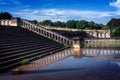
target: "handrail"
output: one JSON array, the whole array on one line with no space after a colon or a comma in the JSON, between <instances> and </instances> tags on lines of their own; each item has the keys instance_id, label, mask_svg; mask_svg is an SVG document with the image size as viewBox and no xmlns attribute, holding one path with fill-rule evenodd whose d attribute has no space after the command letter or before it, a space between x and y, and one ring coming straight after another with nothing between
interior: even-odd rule
<instances>
[{"instance_id":1,"label":"handrail","mask_svg":"<svg viewBox=\"0 0 120 80\"><path fill-rule=\"evenodd\" d=\"M71 39L57 33L53 31L48 30L42 26L39 26L32 23L26 20L22 19L21 20L20 27L27 29L36 33L43 36L48 38L51 39L52 39L58 42L63 44L68 47L70 47L71 46L73 41Z\"/></svg>"}]
</instances>

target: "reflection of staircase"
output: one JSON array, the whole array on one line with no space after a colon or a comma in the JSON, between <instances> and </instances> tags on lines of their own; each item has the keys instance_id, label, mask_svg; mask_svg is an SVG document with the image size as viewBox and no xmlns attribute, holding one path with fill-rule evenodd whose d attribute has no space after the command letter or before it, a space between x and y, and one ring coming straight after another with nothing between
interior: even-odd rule
<instances>
[{"instance_id":1,"label":"reflection of staircase","mask_svg":"<svg viewBox=\"0 0 120 80\"><path fill-rule=\"evenodd\" d=\"M71 56L73 55L71 54L74 54L72 50L73 49L68 49L63 51L50 55L46 56L42 58L32 62L33 63L29 63L31 64L21 66L14 69L13 70L14 72L18 71L22 72L21 71L23 72L26 71L24 72L28 71L26 72L37 70L46 66L50 64L52 64L59 61Z\"/></svg>"},{"instance_id":2,"label":"reflection of staircase","mask_svg":"<svg viewBox=\"0 0 120 80\"><path fill-rule=\"evenodd\" d=\"M55 52L65 49L65 48L62 44L58 44L60 43L54 41L54 40L49 39L40 35L38 35L26 29L24 29L20 27L6 27L6 26L4 27L0 26L0 62L1 60L0 65L0 70L6 70L4 69L10 68L21 63L19 62L24 59L27 59L32 60L38 58L39 55L52 52L52 53Z\"/></svg>"}]
</instances>

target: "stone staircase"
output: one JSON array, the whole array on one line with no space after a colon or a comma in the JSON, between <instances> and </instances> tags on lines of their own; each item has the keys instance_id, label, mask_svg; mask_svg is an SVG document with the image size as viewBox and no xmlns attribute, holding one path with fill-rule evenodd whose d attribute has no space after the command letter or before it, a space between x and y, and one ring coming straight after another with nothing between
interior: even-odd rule
<instances>
[{"instance_id":1,"label":"stone staircase","mask_svg":"<svg viewBox=\"0 0 120 80\"><path fill-rule=\"evenodd\" d=\"M40 58L38 57L42 54L44 54L48 53L48 54L57 52L62 50L66 48L62 43L61 45L58 41L54 41L54 39L52 39L46 38L44 34L38 35L39 34L35 34L39 32L36 32L31 29L31 31L28 29L27 28L26 30L27 26L25 27L21 26L23 27L12 27L10 26L6 27L8 26L3 27L5 26L0 26L0 71L2 71L10 69L18 65L20 65L20 63L23 59L27 59L31 61L35 59ZM28 28L30 26L29 24ZM24 27L25 29L23 29ZM33 32L31 32L32 30ZM35 33L33 33L34 31Z\"/></svg>"}]
</instances>

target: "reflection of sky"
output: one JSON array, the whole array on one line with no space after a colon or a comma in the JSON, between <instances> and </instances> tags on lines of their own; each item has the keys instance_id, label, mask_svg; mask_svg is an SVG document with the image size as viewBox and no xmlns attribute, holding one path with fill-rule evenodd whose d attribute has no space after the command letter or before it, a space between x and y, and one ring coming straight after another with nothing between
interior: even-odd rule
<instances>
[{"instance_id":1,"label":"reflection of sky","mask_svg":"<svg viewBox=\"0 0 120 80\"><path fill-rule=\"evenodd\" d=\"M11 77L11 80L82 80L80 79L85 80L104 80L102 79L107 80L120 80L120 59L115 59L115 58L111 56L88 56L82 55L83 56L81 57L77 57L77 58L75 57L76 55L77 54L77 56L81 56L81 54L79 52L71 55L74 55L69 57L68 57L50 64L42 68L40 68L37 70L30 72L29 72L26 74L24 74L18 77L12 77L12 75L8 77L9 76L5 77L1 76L0 80L9 80ZM27 76L29 78L24 78ZM94 50L93 52L95 52ZM91 55L91 53L89 54Z\"/></svg>"}]
</instances>

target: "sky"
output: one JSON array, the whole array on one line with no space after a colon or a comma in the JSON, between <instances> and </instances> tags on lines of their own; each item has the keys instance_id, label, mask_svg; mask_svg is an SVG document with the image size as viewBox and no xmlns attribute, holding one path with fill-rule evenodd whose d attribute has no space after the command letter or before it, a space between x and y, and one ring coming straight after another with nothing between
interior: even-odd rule
<instances>
[{"instance_id":1,"label":"sky","mask_svg":"<svg viewBox=\"0 0 120 80\"><path fill-rule=\"evenodd\" d=\"M30 20L36 20L41 21L46 20L59 21L63 21L65 22L69 20L80 20L93 21L97 23L107 24L106 23L113 18L120 18L120 0L0 0L0 12L7 12L11 13L14 17L19 17Z\"/></svg>"}]
</instances>

